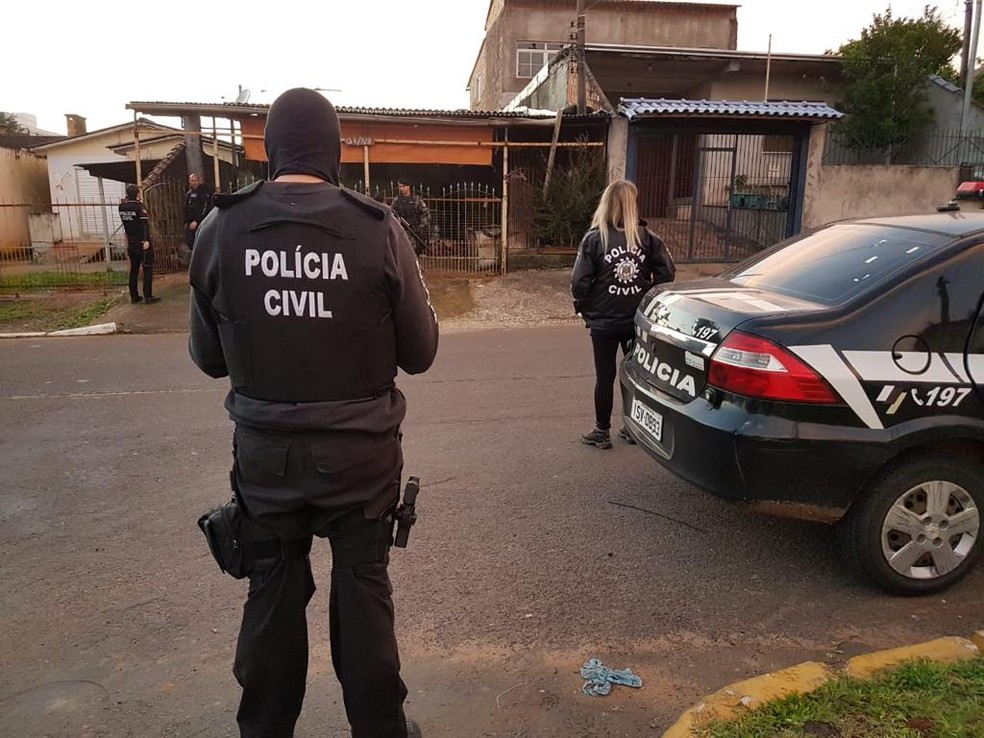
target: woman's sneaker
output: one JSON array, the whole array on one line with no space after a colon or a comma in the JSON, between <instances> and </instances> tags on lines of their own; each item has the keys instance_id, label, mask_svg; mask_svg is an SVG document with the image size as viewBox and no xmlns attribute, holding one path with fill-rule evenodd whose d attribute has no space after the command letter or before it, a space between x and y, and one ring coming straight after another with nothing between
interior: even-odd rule
<instances>
[{"instance_id":1,"label":"woman's sneaker","mask_svg":"<svg viewBox=\"0 0 984 738\"><path fill-rule=\"evenodd\" d=\"M636 441L630 434L626 426L622 426L618 433L619 438L625 442L630 445L636 445Z\"/></svg>"},{"instance_id":2,"label":"woman's sneaker","mask_svg":"<svg viewBox=\"0 0 984 738\"><path fill-rule=\"evenodd\" d=\"M583 444L595 446L600 449L608 449L612 448L612 443L610 437L609 431L596 428L590 432L582 435L581 440Z\"/></svg>"}]
</instances>

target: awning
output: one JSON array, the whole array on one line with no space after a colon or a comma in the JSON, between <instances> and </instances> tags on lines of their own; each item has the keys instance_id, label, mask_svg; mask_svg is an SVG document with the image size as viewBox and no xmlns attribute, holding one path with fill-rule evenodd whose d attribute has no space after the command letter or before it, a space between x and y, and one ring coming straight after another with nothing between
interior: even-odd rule
<instances>
[{"instance_id":1,"label":"awning","mask_svg":"<svg viewBox=\"0 0 984 738\"><path fill-rule=\"evenodd\" d=\"M420 122L381 122L361 121L343 121L341 125L342 148L341 163L364 163L368 147L369 164L427 164L492 165L493 133L492 127L476 126L456 126L445 123L435 124ZM267 161L262 138L265 124L265 118L251 118L241 120L246 158L255 161Z\"/></svg>"},{"instance_id":2,"label":"awning","mask_svg":"<svg viewBox=\"0 0 984 738\"><path fill-rule=\"evenodd\" d=\"M615 112L629 119L678 117L701 118L779 119L805 121L839 120L844 114L822 102L811 102L721 101L674 99L622 98Z\"/></svg>"}]
</instances>

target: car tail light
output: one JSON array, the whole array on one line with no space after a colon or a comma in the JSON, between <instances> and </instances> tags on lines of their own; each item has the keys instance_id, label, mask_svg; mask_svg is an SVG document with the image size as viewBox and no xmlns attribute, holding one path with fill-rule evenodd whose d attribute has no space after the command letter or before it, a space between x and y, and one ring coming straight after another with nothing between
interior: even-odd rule
<instances>
[{"instance_id":1,"label":"car tail light","mask_svg":"<svg viewBox=\"0 0 984 738\"><path fill-rule=\"evenodd\" d=\"M777 344L765 339L736 331L730 334L714 353L710 362L708 383L722 390L748 397L793 402L821 404L838 404L838 396L821 376L791 353Z\"/></svg>"}]
</instances>

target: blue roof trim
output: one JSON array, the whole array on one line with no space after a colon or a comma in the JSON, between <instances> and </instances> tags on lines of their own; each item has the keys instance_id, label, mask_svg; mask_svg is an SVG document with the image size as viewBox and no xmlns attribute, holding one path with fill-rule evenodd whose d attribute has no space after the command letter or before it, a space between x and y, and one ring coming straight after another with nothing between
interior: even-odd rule
<instances>
[{"instance_id":1,"label":"blue roof trim","mask_svg":"<svg viewBox=\"0 0 984 738\"><path fill-rule=\"evenodd\" d=\"M628 99L622 98L617 107L617 113L631 120L638 117L661 116L724 117L815 119L826 120L837 120L845 116L825 103L816 102L712 101L707 100L653 99L644 98Z\"/></svg>"}]
</instances>

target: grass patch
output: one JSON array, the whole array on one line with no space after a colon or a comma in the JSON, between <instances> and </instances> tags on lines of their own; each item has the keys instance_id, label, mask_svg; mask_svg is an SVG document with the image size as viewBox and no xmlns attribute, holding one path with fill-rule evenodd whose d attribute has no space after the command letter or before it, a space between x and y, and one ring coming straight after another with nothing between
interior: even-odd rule
<instances>
[{"instance_id":1,"label":"grass patch","mask_svg":"<svg viewBox=\"0 0 984 738\"><path fill-rule=\"evenodd\" d=\"M120 297L108 297L91 303L72 313L67 314L62 318L56 321L55 327L50 330L59 330L83 327L91 324L97 319L106 313L116 304L120 301Z\"/></svg>"},{"instance_id":2,"label":"grass patch","mask_svg":"<svg viewBox=\"0 0 984 738\"><path fill-rule=\"evenodd\" d=\"M0 301L0 329L17 332L24 331L51 331L88 326L120 301L121 297L106 297L68 304L59 301L57 295L44 298L37 298L13 301Z\"/></svg>"},{"instance_id":3,"label":"grass patch","mask_svg":"<svg viewBox=\"0 0 984 738\"><path fill-rule=\"evenodd\" d=\"M984 734L984 657L951 664L942 664L926 661L909 662L868 682L841 677L829 682L810 694L792 696L766 704L734 721L712 721L694 730L695 737L704 738L981 738Z\"/></svg>"},{"instance_id":4,"label":"grass patch","mask_svg":"<svg viewBox=\"0 0 984 738\"><path fill-rule=\"evenodd\" d=\"M39 291L55 288L98 288L108 286L122 286L128 284L128 271L98 271L96 272L37 272L21 274L3 275L0 279L0 293L13 293Z\"/></svg>"}]
</instances>

